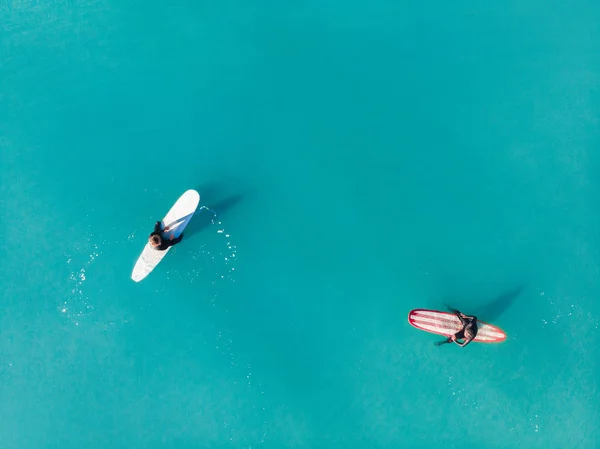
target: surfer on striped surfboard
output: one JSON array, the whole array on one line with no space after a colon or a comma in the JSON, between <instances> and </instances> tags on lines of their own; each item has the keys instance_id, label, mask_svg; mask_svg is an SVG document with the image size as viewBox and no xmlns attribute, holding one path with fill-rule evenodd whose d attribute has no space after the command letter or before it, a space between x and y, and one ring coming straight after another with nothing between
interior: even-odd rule
<instances>
[{"instance_id":1,"label":"surfer on striped surfboard","mask_svg":"<svg viewBox=\"0 0 600 449\"><path fill-rule=\"evenodd\" d=\"M476 336L478 331L477 320L477 316L470 316L466 315L459 311L454 309L450 309L459 319L463 326L461 330L443 341L435 343L439 346L446 343L451 343L453 342L462 347L463 347L470 343ZM459 342L459 340L463 340L463 343Z\"/></svg>"}]
</instances>

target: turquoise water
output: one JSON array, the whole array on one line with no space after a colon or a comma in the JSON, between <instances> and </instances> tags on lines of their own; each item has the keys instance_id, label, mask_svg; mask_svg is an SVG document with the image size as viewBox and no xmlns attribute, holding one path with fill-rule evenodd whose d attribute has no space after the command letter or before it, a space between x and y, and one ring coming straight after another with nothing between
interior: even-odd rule
<instances>
[{"instance_id":1,"label":"turquoise water","mask_svg":"<svg viewBox=\"0 0 600 449\"><path fill-rule=\"evenodd\" d=\"M3 449L74 448L458 448L470 443L487 448L597 448L600 407L598 399L600 328L599 246L600 4L592 1L426 2L234 2L48 1L0 0L0 214L4 229L0 307L0 445ZM406 319L410 308L443 308L446 303L500 326L509 336L503 345L433 346L440 338L411 328ZM184 238L147 279L136 285L129 276L155 221L189 188L197 188L207 210L193 219Z\"/></svg>"}]
</instances>

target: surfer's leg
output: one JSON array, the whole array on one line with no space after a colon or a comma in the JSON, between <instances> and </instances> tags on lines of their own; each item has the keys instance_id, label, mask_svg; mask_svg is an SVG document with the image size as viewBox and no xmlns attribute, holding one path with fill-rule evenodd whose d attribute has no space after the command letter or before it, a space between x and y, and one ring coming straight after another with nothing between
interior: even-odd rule
<instances>
[{"instance_id":1,"label":"surfer's leg","mask_svg":"<svg viewBox=\"0 0 600 449\"><path fill-rule=\"evenodd\" d=\"M458 310L448 307L449 311L450 311L460 319L462 325L465 326L468 322L470 320L465 320L465 318L470 318Z\"/></svg>"},{"instance_id":2,"label":"surfer's leg","mask_svg":"<svg viewBox=\"0 0 600 449\"><path fill-rule=\"evenodd\" d=\"M456 309L453 308L447 305L446 304L446 308L451 312L452 312L452 313L457 315L461 313L461 312Z\"/></svg>"},{"instance_id":3,"label":"surfer's leg","mask_svg":"<svg viewBox=\"0 0 600 449\"><path fill-rule=\"evenodd\" d=\"M164 243L168 246L166 247L175 245L181 241L183 237L183 232L179 237L175 238L171 235L170 239Z\"/></svg>"}]
</instances>

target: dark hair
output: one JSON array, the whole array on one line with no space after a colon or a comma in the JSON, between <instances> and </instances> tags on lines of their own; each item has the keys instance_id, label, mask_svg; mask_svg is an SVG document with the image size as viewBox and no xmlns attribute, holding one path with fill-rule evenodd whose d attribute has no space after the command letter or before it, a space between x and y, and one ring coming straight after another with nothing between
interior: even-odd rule
<instances>
[{"instance_id":1,"label":"dark hair","mask_svg":"<svg viewBox=\"0 0 600 449\"><path fill-rule=\"evenodd\" d=\"M161 240L160 236L156 235L153 235L151 238L151 242L156 245L160 245L161 241Z\"/></svg>"}]
</instances>

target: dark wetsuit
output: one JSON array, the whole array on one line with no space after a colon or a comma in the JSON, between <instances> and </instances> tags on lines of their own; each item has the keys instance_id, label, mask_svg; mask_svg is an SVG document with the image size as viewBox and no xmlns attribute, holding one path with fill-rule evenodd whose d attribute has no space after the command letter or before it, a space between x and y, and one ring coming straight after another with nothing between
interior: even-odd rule
<instances>
[{"instance_id":1,"label":"dark wetsuit","mask_svg":"<svg viewBox=\"0 0 600 449\"><path fill-rule=\"evenodd\" d=\"M157 234L161 239L161 243L158 247L152 247L157 250L164 251L169 247L174 245L180 242L183 237L183 233L179 237L172 239L174 240L169 240L164 238L160 220L155 223L154 231L148 236L151 237Z\"/></svg>"},{"instance_id":2,"label":"dark wetsuit","mask_svg":"<svg viewBox=\"0 0 600 449\"><path fill-rule=\"evenodd\" d=\"M463 339L464 343L454 342L463 347L465 346L476 337L478 331L477 320L477 316L469 316L465 315L464 318L460 313L456 313L457 316L463 325L463 329L455 334L456 340Z\"/></svg>"},{"instance_id":3,"label":"dark wetsuit","mask_svg":"<svg viewBox=\"0 0 600 449\"><path fill-rule=\"evenodd\" d=\"M459 311L452 309L450 310L458 317L462 324L462 329L454 335L455 339L449 338L440 342L437 342L436 345L440 345L453 342L463 347L470 343L476 336L478 331L477 320L477 316L469 316L461 314ZM465 340L461 343L457 340Z\"/></svg>"}]
</instances>

